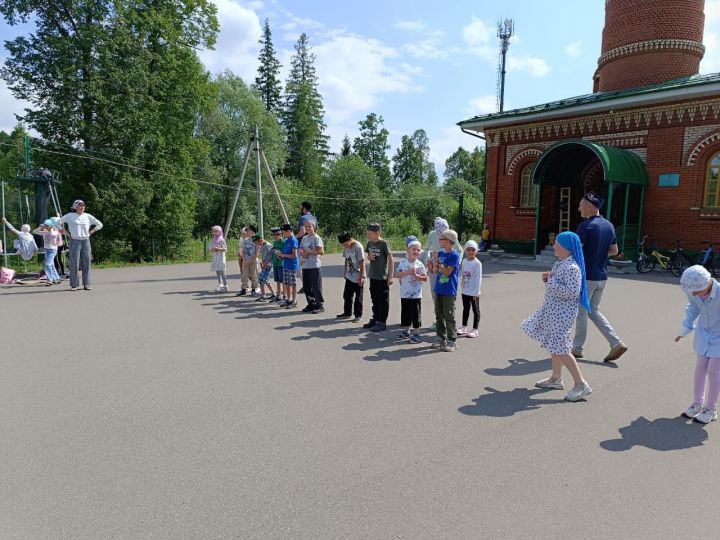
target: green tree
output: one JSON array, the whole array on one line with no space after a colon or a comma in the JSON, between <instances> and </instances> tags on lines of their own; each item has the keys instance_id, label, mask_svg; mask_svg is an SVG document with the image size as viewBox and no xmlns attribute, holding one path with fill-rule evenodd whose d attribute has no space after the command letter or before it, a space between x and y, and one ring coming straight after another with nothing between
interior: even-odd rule
<instances>
[{"instance_id":1,"label":"green tree","mask_svg":"<svg viewBox=\"0 0 720 540\"><path fill-rule=\"evenodd\" d=\"M263 101L242 79L227 71L217 77L213 84L215 91L213 104L201 113L198 123L198 135L207 145L209 152L207 160L203 163L201 175L205 181L223 184L227 189L200 185L198 189L198 201L196 215L197 234L205 235L211 226L217 224L224 225L234 193L233 189L237 185L249 144L257 126L259 130L261 147L274 174L283 168L286 155L284 133L275 115L266 109ZM255 168L257 162L252 148L250 159L243 183L243 190L235 216L235 224L256 222ZM271 211L267 212L268 223L277 223L280 217L273 196L266 200ZM265 178L263 191L271 193L269 184ZM266 178L266 170L261 166L261 174Z\"/></svg>"},{"instance_id":2,"label":"green tree","mask_svg":"<svg viewBox=\"0 0 720 540\"><path fill-rule=\"evenodd\" d=\"M341 148L340 155L344 157L346 157L352 154L352 150L350 140L347 134L343 137Z\"/></svg>"},{"instance_id":3,"label":"green tree","mask_svg":"<svg viewBox=\"0 0 720 540\"><path fill-rule=\"evenodd\" d=\"M389 132L384 126L383 118L371 112L365 119L359 122L360 130L359 136L354 139L353 148L356 154L368 165L374 169L377 176L380 188L386 192L392 191L392 177L390 169L390 161L387 156L387 152L390 148L388 141Z\"/></svg>"},{"instance_id":4,"label":"green tree","mask_svg":"<svg viewBox=\"0 0 720 540\"><path fill-rule=\"evenodd\" d=\"M460 178L464 180L468 183L479 187L480 191L484 192L483 178L484 174L485 160L484 152L476 146L471 153L460 146L445 162L445 170L444 177L446 181L455 178Z\"/></svg>"},{"instance_id":5,"label":"green tree","mask_svg":"<svg viewBox=\"0 0 720 540\"><path fill-rule=\"evenodd\" d=\"M401 139L401 143L392 159L393 163L393 180L396 187L409 183L418 184L437 185L437 176L434 166L429 160L429 140L426 133L423 129L418 129L410 136L404 135Z\"/></svg>"},{"instance_id":6,"label":"green tree","mask_svg":"<svg viewBox=\"0 0 720 540\"><path fill-rule=\"evenodd\" d=\"M277 60L275 50L272 41L272 36L269 21L266 17L262 36L259 42L261 47L258 60L258 72L255 82L255 87L260 95L267 110L279 116L282 111L282 103L281 99L282 87L279 77L281 67L281 63Z\"/></svg>"},{"instance_id":7,"label":"green tree","mask_svg":"<svg viewBox=\"0 0 720 540\"><path fill-rule=\"evenodd\" d=\"M318 90L318 81L314 66L315 56L311 51L307 35L302 33L295 45L295 54L291 60L291 70L286 85L283 124L287 132L288 156L286 167L286 174L297 179L306 186L311 186L320 176L329 153L328 138L325 134L324 112L322 100Z\"/></svg>"},{"instance_id":8,"label":"green tree","mask_svg":"<svg viewBox=\"0 0 720 540\"><path fill-rule=\"evenodd\" d=\"M320 199L314 202L313 212L320 217L322 227L326 234L333 234L346 230L358 236L364 234L367 223L372 220L381 220L384 216L383 211L376 201L383 196L377 185L377 180L374 170L363 162L357 155L340 157L332 161L318 186L320 192L327 194L329 198Z\"/></svg>"},{"instance_id":9,"label":"green tree","mask_svg":"<svg viewBox=\"0 0 720 540\"><path fill-rule=\"evenodd\" d=\"M91 2L22 0L0 3L0 11L10 25L31 19L36 23L35 33L5 43L9 53L1 72L14 96L32 103L23 119L50 143L62 145L66 153L78 156L57 158L55 165L66 179L60 191L66 200L80 196L89 200L91 210L110 225L98 237L96 255L142 259L154 252L169 256L177 252L192 230L196 185L190 179L206 148L194 137L197 113L211 96L209 79L194 50L213 46L217 31L216 8L209 0L98 0Z\"/></svg>"}]
</instances>

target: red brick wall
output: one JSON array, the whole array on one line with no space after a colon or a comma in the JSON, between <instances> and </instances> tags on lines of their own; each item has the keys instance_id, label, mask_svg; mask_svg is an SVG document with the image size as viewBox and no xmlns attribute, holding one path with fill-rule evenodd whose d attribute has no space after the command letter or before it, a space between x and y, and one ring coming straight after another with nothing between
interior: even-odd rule
<instances>
[{"instance_id":1,"label":"red brick wall","mask_svg":"<svg viewBox=\"0 0 720 540\"><path fill-rule=\"evenodd\" d=\"M607 0L605 23L602 36L602 54L622 46L653 40L690 40L702 44L704 21L704 0ZM600 59L598 71L593 86L593 91L609 91L653 84L698 73L701 54L698 50L680 49L667 45L663 48L631 50L608 60Z\"/></svg>"},{"instance_id":2,"label":"red brick wall","mask_svg":"<svg viewBox=\"0 0 720 540\"><path fill-rule=\"evenodd\" d=\"M617 111L613 114L599 114L592 117L601 120L602 129L595 128L590 132L563 132L563 127L555 136L555 126L589 121L591 117L576 117L544 122L522 124L485 131L488 138L488 169L486 199L486 218L496 240L532 241L534 237L535 211L518 208L520 177L523 166L537 159L536 155L515 163L511 176L507 174L506 154L508 147L513 145L525 148L546 146L559 140L603 137L615 134L647 132L639 145L627 144L627 148L645 148L649 185L646 191L643 221L643 232L654 236L659 245L667 247L676 239L681 239L684 249L700 250L702 240L720 241L720 209L710 210L702 209L707 162L720 148L720 137L706 146L692 164L688 165L688 156L699 140L720 131L720 104L716 99L695 102L675 102L643 109ZM680 173L679 187L658 187L659 174ZM704 132L688 138L685 145L685 128L691 126ZM632 118L628 126L621 120L619 129L613 119L608 128L604 119ZM693 114L686 108L681 116L677 111L682 106L692 108ZM600 144L609 144L601 140L595 140ZM543 198L543 205L550 203Z\"/></svg>"}]
</instances>

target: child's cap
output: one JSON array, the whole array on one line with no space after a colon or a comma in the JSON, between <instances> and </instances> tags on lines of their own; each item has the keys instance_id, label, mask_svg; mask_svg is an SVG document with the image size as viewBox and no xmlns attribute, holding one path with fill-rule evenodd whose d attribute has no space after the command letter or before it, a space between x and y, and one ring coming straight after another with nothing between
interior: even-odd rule
<instances>
[{"instance_id":1,"label":"child's cap","mask_svg":"<svg viewBox=\"0 0 720 540\"><path fill-rule=\"evenodd\" d=\"M259 233L252 236L252 240L255 241L261 240L263 239L262 235L259 234Z\"/></svg>"},{"instance_id":2,"label":"child's cap","mask_svg":"<svg viewBox=\"0 0 720 540\"><path fill-rule=\"evenodd\" d=\"M31 228L29 224L23 224L21 227L21 232L26 233L30 232L31 230Z\"/></svg>"},{"instance_id":3,"label":"child's cap","mask_svg":"<svg viewBox=\"0 0 720 540\"><path fill-rule=\"evenodd\" d=\"M343 244L351 239L351 235L348 231L344 231L338 235L338 239L339 243Z\"/></svg>"},{"instance_id":4,"label":"child's cap","mask_svg":"<svg viewBox=\"0 0 720 540\"><path fill-rule=\"evenodd\" d=\"M418 239L415 235L410 235L405 238L405 243L409 248L410 242L415 241L419 240Z\"/></svg>"},{"instance_id":5,"label":"child's cap","mask_svg":"<svg viewBox=\"0 0 720 540\"><path fill-rule=\"evenodd\" d=\"M286 223L282 225L281 225L280 229L283 231L292 231L293 229L291 224Z\"/></svg>"},{"instance_id":6,"label":"child's cap","mask_svg":"<svg viewBox=\"0 0 720 540\"><path fill-rule=\"evenodd\" d=\"M375 222L373 223L368 224L367 229L368 231L375 232L379 232L381 231L381 227L380 223Z\"/></svg>"},{"instance_id":7,"label":"child's cap","mask_svg":"<svg viewBox=\"0 0 720 540\"><path fill-rule=\"evenodd\" d=\"M477 251L478 249L478 244L476 241L472 240L468 240L465 244L464 249L472 248L473 249Z\"/></svg>"},{"instance_id":8,"label":"child's cap","mask_svg":"<svg viewBox=\"0 0 720 540\"><path fill-rule=\"evenodd\" d=\"M684 271L681 277L680 283L685 292L689 294L701 291L707 288L711 280L711 276L707 269L700 265L693 265Z\"/></svg>"},{"instance_id":9,"label":"child's cap","mask_svg":"<svg viewBox=\"0 0 720 540\"><path fill-rule=\"evenodd\" d=\"M252 233L256 233L257 232L257 228L253 225L252 224L248 224L245 228L248 230L254 232Z\"/></svg>"},{"instance_id":10,"label":"child's cap","mask_svg":"<svg viewBox=\"0 0 720 540\"><path fill-rule=\"evenodd\" d=\"M85 206L85 204L83 200L78 199L73 202L71 208L72 210L76 210L80 205Z\"/></svg>"},{"instance_id":11,"label":"child's cap","mask_svg":"<svg viewBox=\"0 0 720 540\"><path fill-rule=\"evenodd\" d=\"M276 235L281 234L281 230L280 227L272 227L271 229L271 233L274 235Z\"/></svg>"},{"instance_id":12,"label":"child's cap","mask_svg":"<svg viewBox=\"0 0 720 540\"><path fill-rule=\"evenodd\" d=\"M55 227L55 222L51 219L46 219L43 223L43 225L51 227Z\"/></svg>"},{"instance_id":13,"label":"child's cap","mask_svg":"<svg viewBox=\"0 0 720 540\"><path fill-rule=\"evenodd\" d=\"M421 247L421 243L419 240L415 239L416 240L411 240L407 243L407 247L409 250L409 248L414 246Z\"/></svg>"},{"instance_id":14,"label":"child's cap","mask_svg":"<svg viewBox=\"0 0 720 540\"><path fill-rule=\"evenodd\" d=\"M452 229L448 229L441 233L441 238L446 238L444 239L448 240L454 244L458 242L458 237L457 233L453 230Z\"/></svg>"}]
</instances>

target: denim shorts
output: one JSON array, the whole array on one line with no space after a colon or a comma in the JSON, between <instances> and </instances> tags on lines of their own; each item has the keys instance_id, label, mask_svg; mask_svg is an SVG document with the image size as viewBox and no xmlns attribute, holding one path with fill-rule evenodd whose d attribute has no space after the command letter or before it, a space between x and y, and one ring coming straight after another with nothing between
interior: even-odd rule
<instances>
[{"instance_id":1,"label":"denim shorts","mask_svg":"<svg viewBox=\"0 0 720 540\"><path fill-rule=\"evenodd\" d=\"M282 266L274 266L273 268L274 280L277 283L283 283L284 279L283 272L284 274L284 270Z\"/></svg>"},{"instance_id":2,"label":"denim shorts","mask_svg":"<svg viewBox=\"0 0 720 540\"><path fill-rule=\"evenodd\" d=\"M270 281L270 276L272 271L272 267L269 267L265 269L262 269L258 276L258 283L263 284L268 284Z\"/></svg>"}]
</instances>

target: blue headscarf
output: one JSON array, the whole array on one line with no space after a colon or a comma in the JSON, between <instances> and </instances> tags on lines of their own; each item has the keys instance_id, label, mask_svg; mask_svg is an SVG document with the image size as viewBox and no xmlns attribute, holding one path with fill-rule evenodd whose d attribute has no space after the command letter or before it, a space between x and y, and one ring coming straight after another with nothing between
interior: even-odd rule
<instances>
[{"instance_id":1,"label":"blue headscarf","mask_svg":"<svg viewBox=\"0 0 720 540\"><path fill-rule=\"evenodd\" d=\"M574 259L578 265L581 272L582 282L579 302L590 314L591 310L588 293L586 279L586 273L581 241L578 235L573 232L566 231L558 234L555 240L560 243L561 246L570 251Z\"/></svg>"}]
</instances>

